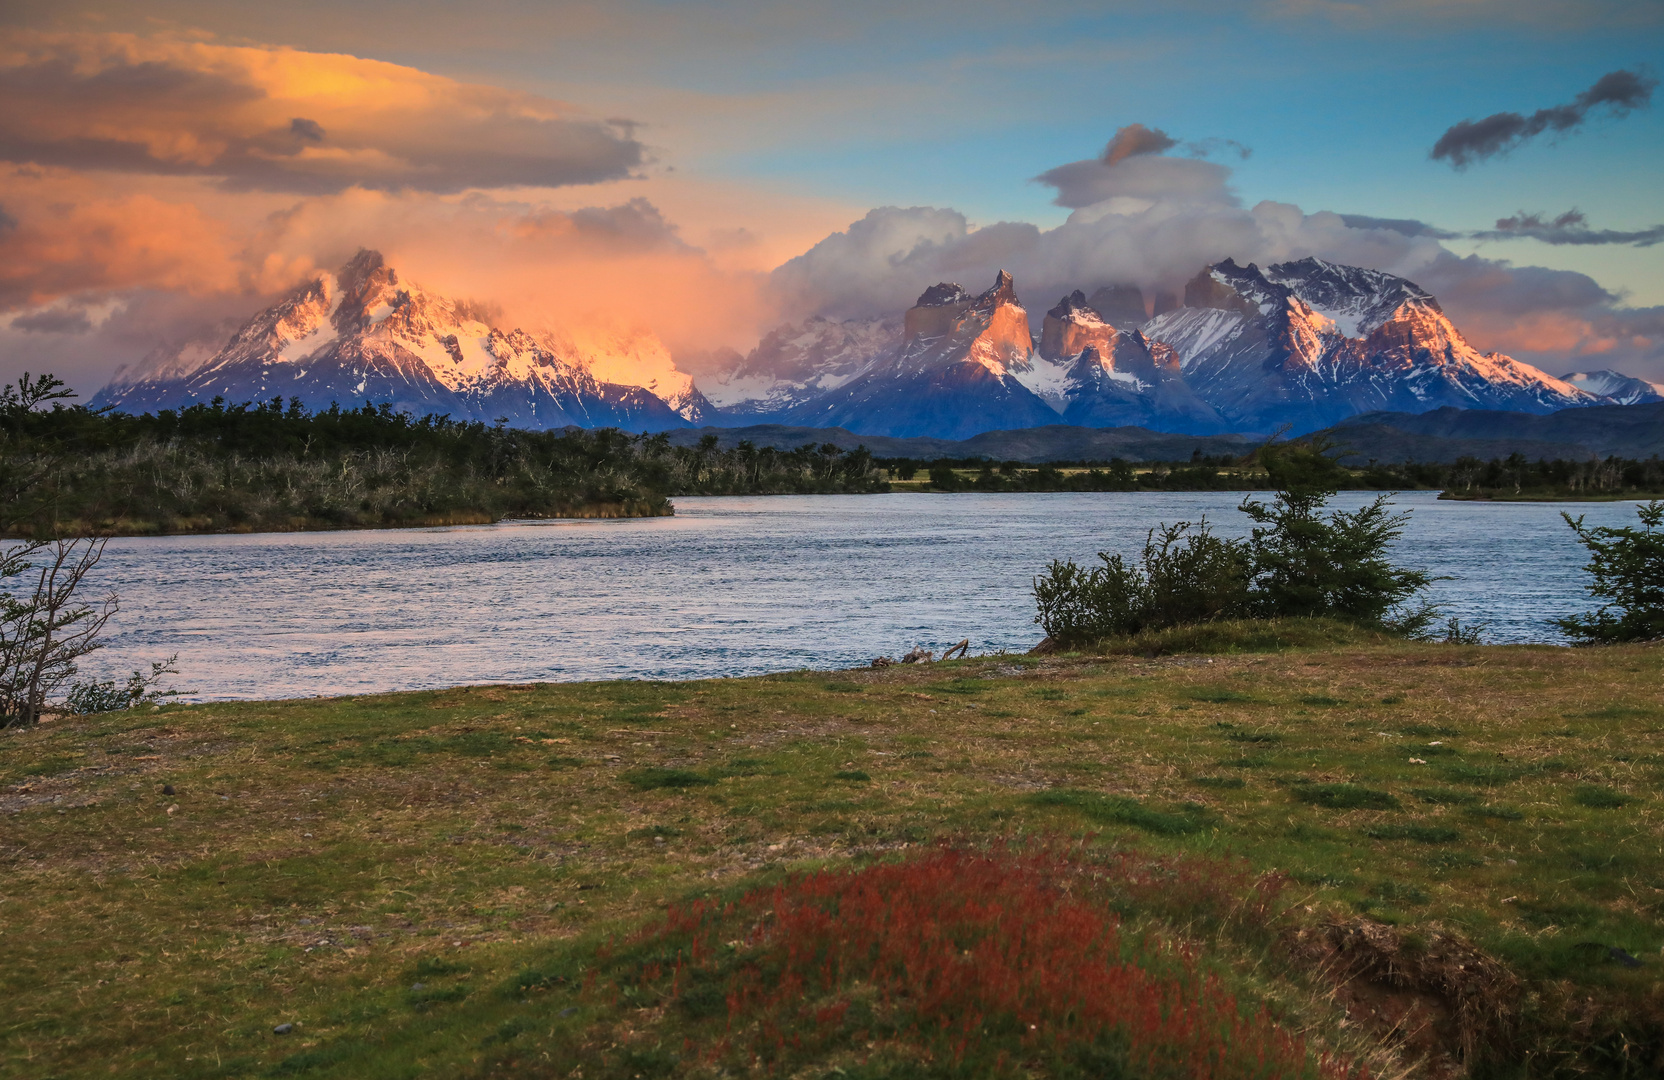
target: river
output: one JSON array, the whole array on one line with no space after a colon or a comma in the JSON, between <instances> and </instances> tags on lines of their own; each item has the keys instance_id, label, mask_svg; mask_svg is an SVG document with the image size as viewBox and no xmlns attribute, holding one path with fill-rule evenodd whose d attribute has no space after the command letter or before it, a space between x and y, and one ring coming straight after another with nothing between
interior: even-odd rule
<instances>
[{"instance_id":1,"label":"river","mask_svg":"<svg viewBox=\"0 0 1664 1080\"><path fill-rule=\"evenodd\" d=\"M676 517L617 521L507 522L492 526L412 530L139 538L112 541L92 585L121 595L105 649L85 659L82 670L101 679L179 653L177 686L199 700L334 695L474 683L617 678L672 679L743 675L803 667L832 669L970 638L974 652L1027 650L1042 636L1032 621L1031 579L1055 556L1089 561L1099 549L1134 553L1157 522L1208 518L1225 535L1246 532L1240 493L932 494L676 499ZM1557 641L1546 619L1586 608L1582 549L1560 517L1561 504L1439 502L1430 491L1395 497L1412 516L1395 558L1452 579L1435 584L1432 597L1466 622L1484 622L1488 642ZM1634 503L1569 506L1596 525L1634 522ZM1355 508L1366 497L1348 492L1334 505Z\"/></svg>"}]
</instances>

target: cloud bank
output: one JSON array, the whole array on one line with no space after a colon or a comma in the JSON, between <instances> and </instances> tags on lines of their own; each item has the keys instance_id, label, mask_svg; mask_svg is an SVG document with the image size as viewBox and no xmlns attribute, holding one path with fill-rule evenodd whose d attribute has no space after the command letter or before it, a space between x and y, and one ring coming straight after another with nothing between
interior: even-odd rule
<instances>
[{"instance_id":1,"label":"cloud bank","mask_svg":"<svg viewBox=\"0 0 1664 1080\"><path fill-rule=\"evenodd\" d=\"M472 188L582 184L624 177L645 158L627 123L595 120L560 102L493 87L464 83L403 66L350 56L121 34L51 34L12 32L0 40L0 160L77 169L213 177L231 189L313 193L340 191L348 187L454 192Z\"/></svg>"},{"instance_id":2,"label":"cloud bank","mask_svg":"<svg viewBox=\"0 0 1664 1080\"><path fill-rule=\"evenodd\" d=\"M1620 117L1649 104L1658 80L1640 72L1617 70L1603 76L1571 102L1538 110L1528 117L1516 112L1502 112L1477 120L1464 120L1448 128L1429 152L1430 159L1447 161L1454 169L1464 169L1475 162L1505 154L1527 141L1547 132L1566 133L1580 127L1594 110L1604 108L1611 116Z\"/></svg>"}]
</instances>

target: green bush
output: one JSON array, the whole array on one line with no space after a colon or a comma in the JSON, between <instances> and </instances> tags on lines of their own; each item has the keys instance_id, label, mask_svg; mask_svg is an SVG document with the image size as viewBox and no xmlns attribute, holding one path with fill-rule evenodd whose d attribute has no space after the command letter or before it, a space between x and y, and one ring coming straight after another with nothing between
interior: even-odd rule
<instances>
[{"instance_id":1,"label":"green bush","mask_svg":"<svg viewBox=\"0 0 1664 1080\"><path fill-rule=\"evenodd\" d=\"M1566 635L1583 644L1603 644L1664 639L1664 527L1664 502L1653 500L1637 509L1641 527L1584 527L1583 518L1561 513L1591 555L1584 569L1594 578L1587 588L1591 596L1609 601L1593 612L1552 620Z\"/></svg>"},{"instance_id":2,"label":"green bush","mask_svg":"<svg viewBox=\"0 0 1664 1080\"><path fill-rule=\"evenodd\" d=\"M1387 495L1355 512L1320 513L1339 485L1328 443L1262 449L1261 456L1278 493L1270 505L1247 499L1239 508L1257 523L1246 544L1251 556L1254 612L1261 617L1324 617L1409 634L1423 633L1438 614L1429 606L1399 610L1434 580L1431 574L1394 565L1387 557L1387 548L1402 532L1409 515L1390 513Z\"/></svg>"},{"instance_id":3,"label":"green bush","mask_svg":"<svg viewBox=\"0 0 1664 1080\"><path fill-rule=\"evenodd\" d=\"M1139 632L1241 617L1249 613L1248 559L1242 543L1213 536L1205 519L1197 524L1181 522L1148 532L1139 566L1129 564L1120 554L1099 553L1103 566L1084 570L1071 561L1053 561L1045 575L1034 580L1038 622L1056 643L1068 645Z\"/></svg>"},{"instance_id":4,"label":"green bush","mask_svg":"<svg viewBox=\"0 0 1664 1080\"><path fill-rule=\"evenodd\" d=\"M1408 514L1391 514L1385 495L1357 511L1321 513L1345 472L1333 460L1331 444L1320 442L1261 448L1261 459L1278 491L1270 505L1249 499L1239 508L1256 523L1248 539L1230 540L1212 535L1206 522L1163 525L1148 533L1138 566L1117 554L1099 553L1103 566L1085 569L1070 561L1054 561L1033 584L1038 622L1054 642L1065 647L1153 631L1237 619L1326 619L1402 636L1423 636L1439 614L1432 605L1409 603L1435 579L1429 573L1393 565L1386 549L1402 533ZM1468 643L1475 635L1451 626L1446 639Z\"/></svg>"}]
</instances>

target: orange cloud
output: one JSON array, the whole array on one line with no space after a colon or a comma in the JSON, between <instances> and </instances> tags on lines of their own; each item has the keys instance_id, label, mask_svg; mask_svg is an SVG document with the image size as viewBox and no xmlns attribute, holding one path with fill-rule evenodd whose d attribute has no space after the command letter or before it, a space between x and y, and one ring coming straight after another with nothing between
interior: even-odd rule
<instances>
[{"instance_id":1,"label":"orange cloud","mask_svg":"<svg viewBox=\"0 0 1664 1080\"><path fill-rule=\"evenodd\" d=\"M572 334L615 333L624 328L649 330L675 348L706 348L721 341L745 345L774 314L761 297L759 272L720 267L699 247L688 243L654 205L639 197L613 206L562 210L540 203L477 194L456 198L356 190L308 200L273 218L251 248L289 259L307 259L324 268L336 266L360 246L378 249L402 275L440 293L498 304L511 324Z\"/></svg>"},{"instance_id":2,"label":"orange cloud","mask_svg":"<svg viewBox=\"0 0 1664 1080\"><path fill-rule=\"evenodd\" d=\"M235 188L303 192L337 191L351 186L448 192L515 185L555 186L622 178L643 161L643 149L624 125L586 118L569 105L530 94L461 82L394 64L346 55L123 34L13 32L0 35L0 159L83 169L214 177Z\"/></svg>"},{"instance_id":3,"label":"orange cloud","mask_svg":"<svg viewBox=\"0 0 1664 1080\"><path fill-rule=\"evenodd\" d=\"M6 226L0 229L0 310L37 305L66 295L143 288L202 294L236 288L246 275L235 244L223 225L189 205L166 202L147 194L95 196L68 177L56 177L58 182L3 186Z\"/></svg>"}]
</instances>

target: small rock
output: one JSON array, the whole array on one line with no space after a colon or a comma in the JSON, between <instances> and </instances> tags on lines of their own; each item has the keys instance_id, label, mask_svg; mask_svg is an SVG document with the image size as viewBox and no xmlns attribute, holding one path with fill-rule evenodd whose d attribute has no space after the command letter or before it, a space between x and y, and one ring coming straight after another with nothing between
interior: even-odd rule
<instances>
[{"instance_id":1,"label":"small rock","mask_svg":"<svg viewBox=\"0 0 1664 1080\"><path fill-rule=\"evenodd\" d=\"M424 983L416 983L411 986L411 990L415 992L425 991L426 987Z\"/></svg>"},{"instance_id":2,"label":"small rock","mask_svg":"<svg viewBox=\"0 0 1664 1080\"><path fill-rule=\"evenodd\" d=\"M274 1035L285 1035L292 1032L294 1025L291 1023L282 1023L273 1028Z\"/></svg>"},{"instance_id":3,"label":"small rock","mask_svg":"<svg viewBox=\"0 0 1664 1080\"><path fill-rule=\"evenodd\" d=\"M1608 949L1608 956L1613 960L1628 968L1642 967L1642 961L1620 947L1614 946Z\"/></svg>"},{"instance_id":4,"label":"small rock","mask_svg":"<svg viewBox=\"0 0 1664 1080\"><path fill-rule=\"evenodd\" d=\"M174 795L176 793L174 787L170 784L165 784L162 789L162 794L170 796Z\"/></svg>"},{"instance_id":5,"label":"small rock","mask_svg":"<svg viewBox=\"0 0 1664 1080\"><path fill-rule=\"evenodd\" d=\"M176 813L179 808L178 804L172 804L167 807L165 813L170 816Z\"/></svg>"}]
</instances>

